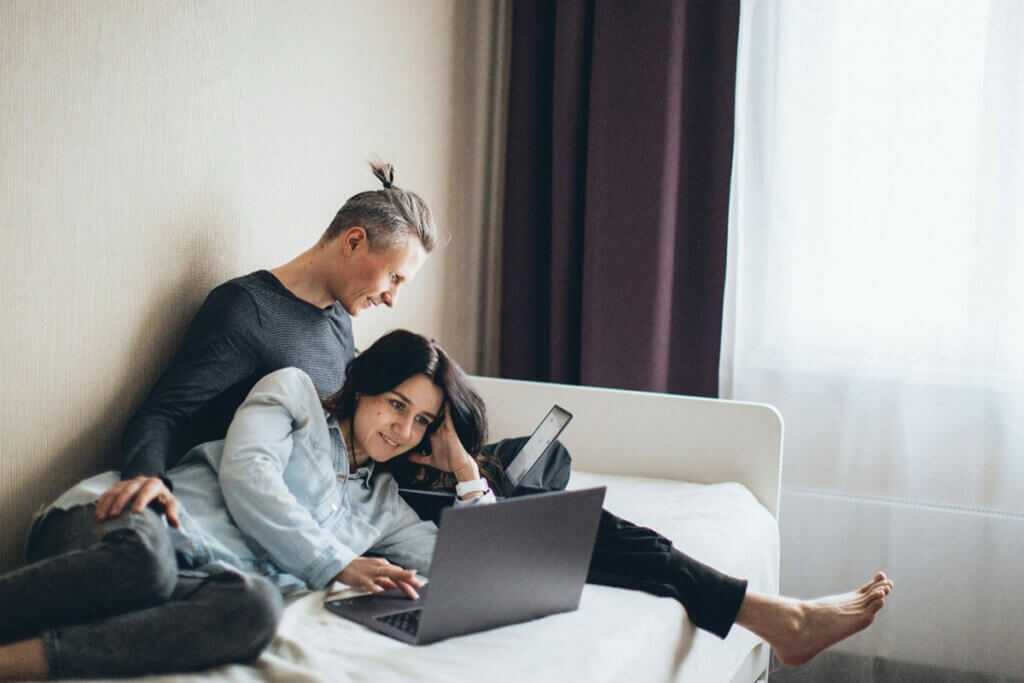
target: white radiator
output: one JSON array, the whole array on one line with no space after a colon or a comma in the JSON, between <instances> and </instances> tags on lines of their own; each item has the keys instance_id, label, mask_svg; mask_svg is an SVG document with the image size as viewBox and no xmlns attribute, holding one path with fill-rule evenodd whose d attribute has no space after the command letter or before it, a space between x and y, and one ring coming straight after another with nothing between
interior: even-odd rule
<instances>
[{"instance_id":1,"label":"white radiator","mask_svg":"<svg viewBox=\"0 0 1024 683\"><path fill-rule=\"evenodd\" d=\"M865 583L878 568L894 579L895 589L873 626L835 647L838 651L960 670L1016 677L1024 675L1024 515L955 506L925 505L904 501L868 498L783 487L780 512L781 550L781 593L803 598L842 591Z\"/></svg>"}]
</instances>

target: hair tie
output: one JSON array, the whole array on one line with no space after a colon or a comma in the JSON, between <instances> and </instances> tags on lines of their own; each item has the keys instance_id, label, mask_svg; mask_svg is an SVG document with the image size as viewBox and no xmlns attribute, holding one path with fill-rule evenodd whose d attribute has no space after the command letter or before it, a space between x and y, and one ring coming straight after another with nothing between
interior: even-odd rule
<instances>
[{"instance_id":1,"label":"hair tie","mask_svg":"<svg viewBox=\"0 0 1024 683\"><path fill-rule=\"evenodd\" d=\"M387 179L382 179L384 190L392 188L394 177L394 169L390 165L387 167L388 175Z\"/></svg>"}]
</instances>

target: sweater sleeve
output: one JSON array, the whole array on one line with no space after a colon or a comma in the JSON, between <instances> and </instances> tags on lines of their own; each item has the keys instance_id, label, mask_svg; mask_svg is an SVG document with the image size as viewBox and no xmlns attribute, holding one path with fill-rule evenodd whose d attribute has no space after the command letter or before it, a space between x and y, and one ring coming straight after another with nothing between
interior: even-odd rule
<instances>
[{"instance_id":1,"label":"sweater sleeve","mask_svg":"<svg viewBox=\"0 0 1024 683\"><path fill-rule=\"evenodd\" d=\"M213 290L198 311L188 329L179 352L147 397L139 411L128 421L122 436L122 479L137 475L164 476L180 430L207 401L254 374L261 363L262 335L259 313L250 295L239 285L229 282Z\"/></svg>"}]
</instances>

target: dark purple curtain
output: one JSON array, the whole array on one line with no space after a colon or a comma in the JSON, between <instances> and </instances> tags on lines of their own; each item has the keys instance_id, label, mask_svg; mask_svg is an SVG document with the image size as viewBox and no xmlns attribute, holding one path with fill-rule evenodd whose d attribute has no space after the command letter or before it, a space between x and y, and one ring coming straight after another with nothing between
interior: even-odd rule
<instances>
[{"instance_id":1,"label":"dark purple curtain","mask_svg":"<svg viewBox=\"0 0 1024 683\"><path fill-rule=\"evenodd\" d=\"M732 140L739 1L646 0L592 1L516 0L514 4L502 254L501 375L511 377L711 396L717 396Z\"/></svg>"}]
</instances>

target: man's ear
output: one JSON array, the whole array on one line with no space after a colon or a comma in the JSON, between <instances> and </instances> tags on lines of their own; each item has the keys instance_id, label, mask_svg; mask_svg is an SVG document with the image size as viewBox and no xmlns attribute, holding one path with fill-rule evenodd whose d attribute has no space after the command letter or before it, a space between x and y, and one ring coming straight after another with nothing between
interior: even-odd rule
<instances>
[{"instance_id":1,"label":"man's ear","mask_svg":"<svg viewBox=\"0 0 1024 683\"><path fill-rule=\"evenodd\" d=\"M343 253L348 256L361 247L365 247L367 243L367 234L365 229L360 226L352 226L344 231L341 236Z\"/></svg>"}]
</instances>

